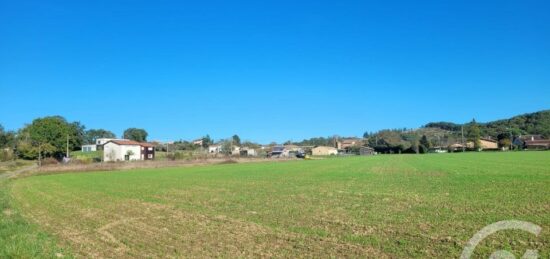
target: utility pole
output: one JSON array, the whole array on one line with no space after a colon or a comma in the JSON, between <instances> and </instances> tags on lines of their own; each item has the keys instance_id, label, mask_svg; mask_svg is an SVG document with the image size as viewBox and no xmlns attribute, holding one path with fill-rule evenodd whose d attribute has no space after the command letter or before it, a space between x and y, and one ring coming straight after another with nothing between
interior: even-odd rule
<instances>
[{"instance_id":1,"label":"utility pole","mask_svg":"<svg viewBox=\"0 0 550 259\"><path fill-rule=\"evenodd\" d=\"M69 136L67 133L66 146L66 157L69 158Z\"/></svg>"},{"instance_id":2,"label":"utility pole","mask_svg":"<svg viewBox=\"0 0 550 259\"><path fill-rule=\"evenodd\" d=\"M464 128L462 124L461 128L461 132L462 138L461 136L462 140L462 151L465 152L465 148L464 137Z\"/></svg>"},{"instance_id":3,"label":"utility pole","mask_svg":"<svg viewBox=\"0 0 550 259\"><path fill-rule=\"evenodd\" d=\"M511 128L509 129L510 133L510 151L514 150L513 149L513 137L512 130Z\"/></svg>"},{"instance_id":4,"label":"utility pole","mask_svg":"<svg viewBox=\"0 0 550 259\"><path fill-rule=\"evenodd\" d=\"M41 146L39 142L38 147L38 166L41 166Z\"/></svg>"}]
</instances>

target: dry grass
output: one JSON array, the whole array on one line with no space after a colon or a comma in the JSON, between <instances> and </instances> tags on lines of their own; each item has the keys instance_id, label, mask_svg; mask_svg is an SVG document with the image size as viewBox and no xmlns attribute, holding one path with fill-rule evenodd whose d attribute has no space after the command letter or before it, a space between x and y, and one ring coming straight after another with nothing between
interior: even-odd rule
<instances>
[{"instance_id":1,"label":"dry grass","mask_svg":"<svg viewBox=\"0 0 550 259\"><path fill-rule=\"evenodd\" d=\"M85 164L58 164L46 165L18 175L18 177L26 177L36 175L44 175L64 173L85 172L116 171L137 169L156 168L183 167L188 167L221 164L249 163L266 162L271 162L294 161L294 158L280 158L276 159L266 158L207 158L205 159L181 160L170 161L168 160L153 161L149 160L143 161L119 162L109 162Z\"/></svg>"}]
</instances>

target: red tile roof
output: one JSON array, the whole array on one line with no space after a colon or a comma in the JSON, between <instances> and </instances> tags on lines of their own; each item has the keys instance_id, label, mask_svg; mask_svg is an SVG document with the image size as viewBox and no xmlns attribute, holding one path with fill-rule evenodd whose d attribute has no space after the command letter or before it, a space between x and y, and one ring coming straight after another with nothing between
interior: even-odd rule
<instances>
[{"instance_id":1,"label":"red tile roof","mask_svg":"<svg viewBox=\"0 0 550 259\"><path fill-rule=\"evenodd\" d=\"M150 143L140 142L135 141L131 140L112 140L108 142L110 142L114 143L118 145L137 145L147 147L153 147L154 145Z\"/></svg>"}]
</instances>

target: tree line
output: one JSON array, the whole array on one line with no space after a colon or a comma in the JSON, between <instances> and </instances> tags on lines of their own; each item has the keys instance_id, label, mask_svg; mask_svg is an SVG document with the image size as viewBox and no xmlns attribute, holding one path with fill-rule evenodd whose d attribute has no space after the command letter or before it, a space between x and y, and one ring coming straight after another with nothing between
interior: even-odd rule
<instances>
[{"instance_id":1,"label":"tree line","mask_svg":"<svg viewBox=\"0 0 550 259\"><path fill-rule=\"evenodd\" d=\"M98 138L115 138L116 136L113 132L103 129L92 129L86 130L85 126L79 122L70 122L61 116L48 116L33 120L31 123L16 131L6 131L0 124L0 148L2 148L0 159L5 160L15 156L24 159L35 159L43 157L53 157L59 159L67 155L68 152L79 150L83 144L95 144ZM147 141L148 134L145 129L133 128L127 128L123 134L123 138L141 142Z\"/></svg>"}]
</instances>

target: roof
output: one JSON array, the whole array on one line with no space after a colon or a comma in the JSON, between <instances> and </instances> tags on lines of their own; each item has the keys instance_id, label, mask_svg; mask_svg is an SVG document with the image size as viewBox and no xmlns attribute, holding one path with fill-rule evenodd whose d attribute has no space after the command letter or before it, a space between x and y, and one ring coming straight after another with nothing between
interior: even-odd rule
<instances>
[{"instance_id":1,"label":"roof","mask_svg":"<svg viewBox=\"0 0 550 259\"><path fill-rule=\"evenodd\" d=\"M539 140L526 140L525 143L527 145L550 145L550 140L547 140L541 139Z\"/></svg>"},{"instance_id":2,"label":"roof","mask_svg":"<svg viewBox=\"0 0 550 259\"><path fill-rule=\"evenodd\" d=\"M480 138L480 140L486 141L490 142L497 143L497 141L490 138Z\"/></svg>"},{"instance_id":3,"label":"roof","mask_svg":"<svg viewBox=\"0 0 550 259\"><path fill-rule=\"evenodd\" d=\"M113 143L119 145L137 145L145 147L153 147L154 145L150 143L133 141L134 140L111 140L104 144L111 143Z\"/></svg>"}]
</instances>

